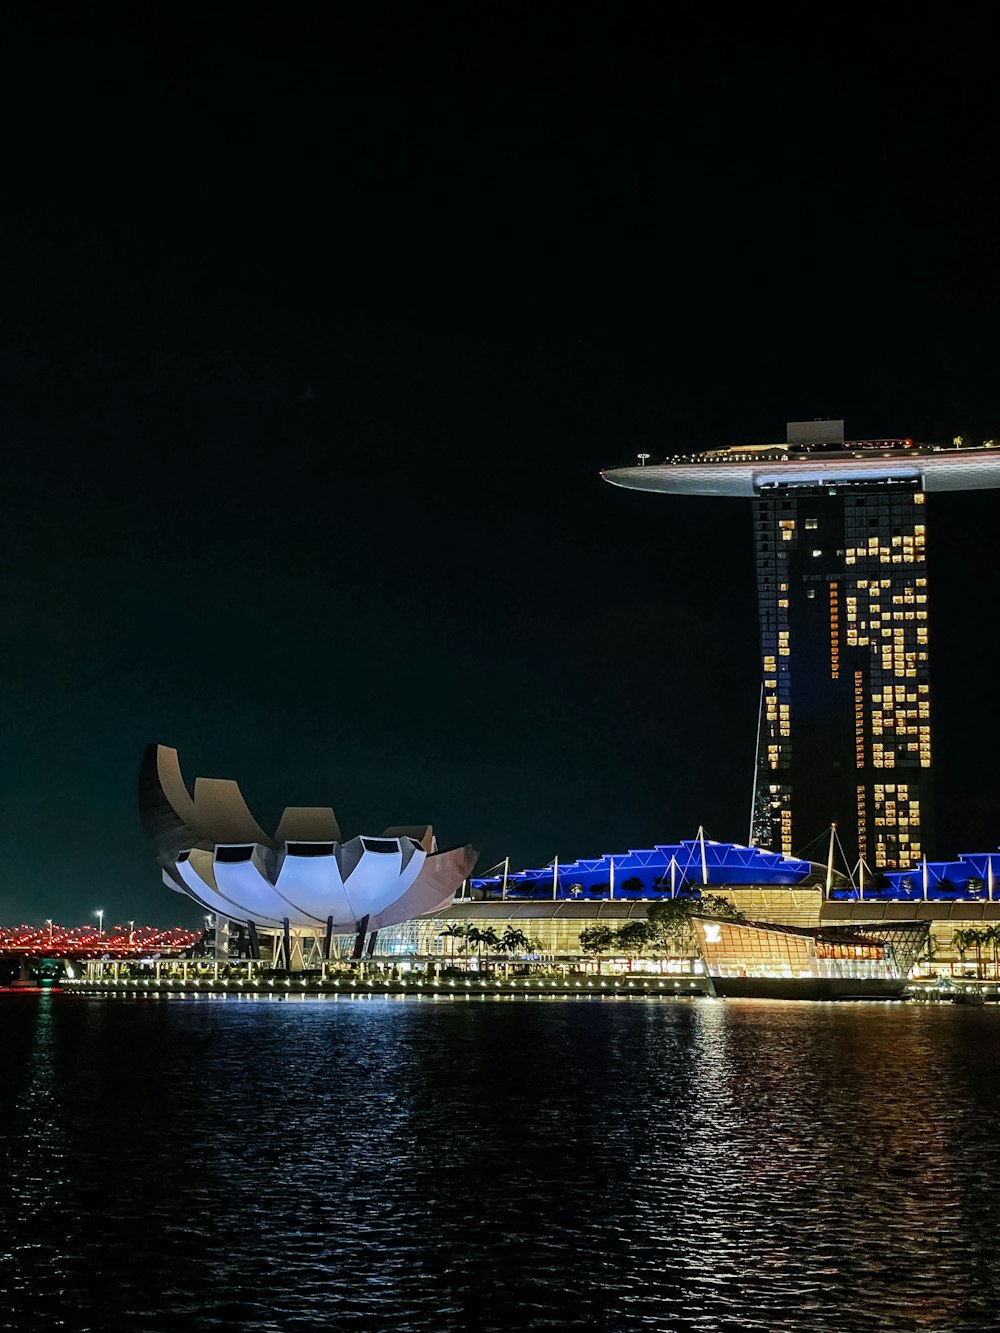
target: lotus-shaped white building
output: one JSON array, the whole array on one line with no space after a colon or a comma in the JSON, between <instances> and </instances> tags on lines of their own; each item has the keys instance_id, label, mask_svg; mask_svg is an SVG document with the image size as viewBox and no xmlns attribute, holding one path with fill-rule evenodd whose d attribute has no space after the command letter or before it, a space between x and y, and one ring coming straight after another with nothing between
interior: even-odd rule
<instances>
[{"instance_id":1,"label":"lotus-shaped white building","mask_svg":"<svg viewBox=\"0 0 1000 1333\"><path fill-rule=\"evenodd\" d=\"M210 913L274 930L307 929L332 935L363 934L444 909L475 865L477 850L470 846L439 852L430 826L388 828L377 836L357 836L343 843L332 807L287 807L272 838L257 823L234 780L197 778L192 798L183 779L176 750L152 743L145 751L139 778L139 805L144 831L154 846L166 885L189 896Z\"/></svg>"}]
</instances>

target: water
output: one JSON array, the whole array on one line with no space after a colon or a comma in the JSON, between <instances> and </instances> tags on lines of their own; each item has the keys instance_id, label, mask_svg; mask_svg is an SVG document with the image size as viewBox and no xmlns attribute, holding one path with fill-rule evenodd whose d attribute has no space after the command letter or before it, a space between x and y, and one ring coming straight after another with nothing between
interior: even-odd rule
<instances>
[{"instance_id":1,"label":"water","mask_svg":"<svg viewBox=\"0 0 1000 1333\"><path fill-rule=\"evenodd\" d=\"M994 1258L1000 1213L1000 1011L945 1006L593 1000L333 999L322 1001L106 999L61 995L0 995L0 1132L4 1177L0 1304L20 1329L249 1330L565 1330L951 1330L1000 1328L1000 1267Z\"/></svg>"}]
</instances>

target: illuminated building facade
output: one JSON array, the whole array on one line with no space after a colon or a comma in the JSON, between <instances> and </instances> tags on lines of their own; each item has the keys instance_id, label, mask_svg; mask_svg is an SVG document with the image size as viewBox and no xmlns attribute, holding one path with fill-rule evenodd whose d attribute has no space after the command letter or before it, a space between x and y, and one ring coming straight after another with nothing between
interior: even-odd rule
<instances>
[{"instance_id":1,"label":"illuminated building facade","mask_svg":"<svg viewBox=\"0 0 1000 1333\"><path fill-rule=\"evenodd\" d=\"M139 777L139 808L143 827L157 855L165 885L189 897L219 922L238 921L247 924L253 957L258 957L257 927L275 934L285 967L290 966L303 934L323 937L323 959L333 956L337 936L355 935L357 957L366 945L373 950L378 930L451 905L457 888L474 869L477 853L471 845L440 852L431 826L389 827L377 836L359 836L344 842L331 807L286 807L273 836L258 824L233 780L197 778L192 797L182 776L176 750L151 743L144 754Z\"/></svg>"},{"instance_id":2,"label":"illuminated building facade","mask_svg":"<svg viewBox=\"0 0 1000 1333\"><path fill-rule=\"evenodd\" d=\"M615 485L664 493L752 497L762 657L761 712L753 820L753 841L783 854L805 853L834 821L848 862L893 871L916 866L929 849L931 812L932 738L926 501L927 492L1000 486L1000 451L991 441L977 448L916 445L909 439L844 441L843 421L790 423L785 443L730 448L647 466L614 469L602 475Z\"/></svg>"},{"instance_id":3,"label":"illuminated building facade","mask_svg":"<svg viewBox=\"0 0 1000 1333\"><path fill-rule=\"evenodd\" d=\"M881 924L799 927L783 924L701 918L695 919L699 945L716 994L723 997L820 999L889 997L902 994L910 973L929 936L929 922L914 920Z\"/></svg>"},{"instance_id":4,"label":"illuminated building facade","mask_svg":"<svg viewBox=\"0 0 1000 1333\"><path fill-rule=\"evenodd\" d=\"M757 842L791 855L836 821L849 858L892 869L916 864L923 853L930 816L931 736L925 494L916 480L890 480L837 487L774 487L753 502L761 638L763 694L755 832Z\"/></svg>"}]
</instances>

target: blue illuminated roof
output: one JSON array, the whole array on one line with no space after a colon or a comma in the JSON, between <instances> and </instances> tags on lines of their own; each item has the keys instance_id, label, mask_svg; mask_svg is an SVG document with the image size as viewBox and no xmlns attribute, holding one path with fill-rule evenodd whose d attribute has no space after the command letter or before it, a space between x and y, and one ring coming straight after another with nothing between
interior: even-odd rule
<instances>
[{"instance_id":1,"label":"blue illuminated roof","mask_svg":"<svg viewBox=\"0 0 1000 1333\"><path fill-rule=\"evenodd\" d=\"M758 848L691 838L680 842L559 864L557 873L552 866L509 873L507 877L507 895L537 898L609 898L613 863L615 897L649 897L708 886L739 885L797 885L808 879L814 868L810 862ZM489 893L502 889L503 875L492 875L470 881L474 889Z\"/></svg>"},{"instance_id":2,"label":"blue illuminated roof","mask_svg":"<svg viewBox=\"0 0 1000 1333\"><path fill-rule=\"evenodd\" d=\"M875 886L864 888L865 899L882 897L894 899L937 900L956 898L997 897L997 886L994 881L1000 879L1000 851L960 854L956 860L927 863L904 871L887 871L877 878ZM860 891L840 889L832 896L840 898L859 898Z\"/></svg>"}]
</instances>

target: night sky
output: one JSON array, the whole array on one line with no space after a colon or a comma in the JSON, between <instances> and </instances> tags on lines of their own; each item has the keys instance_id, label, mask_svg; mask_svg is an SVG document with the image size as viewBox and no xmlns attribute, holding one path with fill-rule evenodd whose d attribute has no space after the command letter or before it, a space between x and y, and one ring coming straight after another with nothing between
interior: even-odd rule
<instances>
[{"instance_id":1,"label":"night sky","mask_svg":"<svg viewBox=\"0 0 1000 1333\"><path fill-rule=\"evenodd\" d=\"M518 867L693 835L746 838L759 680L749 503L643 496L609 488L597 472L636 455L782 437L787 418L844 416L850 436L983 437L1000 433L997 139L999 87L987 19L951 19L943 6L881 5L858 27L829 6L805 28L759 6L737 18L703 4L385 4L205 7L189 19L172 7L5 6L0 35L5 129L2 164L3 756L1 921L88 918L196 922L200 912L163 888L135 815L135 773L147 740L177 746L186 775L235 777L265 823L287 803L334 804L346 835L428 819L444 843L477 842L483 869L507 853ZM1000 725L994 690L1000 656L1000 491L928 504L940 854L998 845Z\"/></svg>"}]
</instances>

